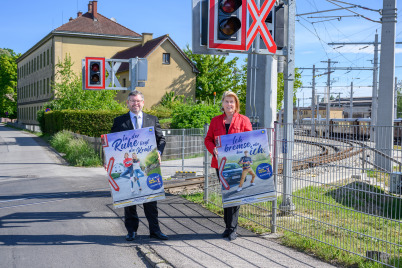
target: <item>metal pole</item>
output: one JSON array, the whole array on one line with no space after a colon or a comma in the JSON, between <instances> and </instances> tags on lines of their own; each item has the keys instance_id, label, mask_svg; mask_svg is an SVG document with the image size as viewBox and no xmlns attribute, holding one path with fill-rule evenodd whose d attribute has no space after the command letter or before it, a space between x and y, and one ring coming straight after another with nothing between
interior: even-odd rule
<instances>
[{"instance_id":1,"label":"metal pole","mask_svg":"<svg viewBox=\"0 0 402 268\"><path fill-rule=\"evenodd\" d=\"M349 118L353 118L353 82L351 82L351 86L350 101L350 109Z\"/></svg>"},{"instance_id":2,"label":"metal pole","mask_svg":"<svg viewBox=\"0 0 402 268\"><path fill-rule=\"evenodd\" d=\"M391 156L393 145L393 133L392 129L394 118L393 110L394 106L394 89L395 67L395 48L397 13L396 4L396 0L383 0L382 22L381 43L380 71L379 76L379 83L378 106L382 108L377 110L377 120L385 129L381 136L376 134L376 149L382 152L388 156ZM392 173L392 164L389 158L376 154L375 164Z\"/></svg>"},{"instance_id":3,"label":"metal pole","mask_svg":"<svg viewBox=\"0 0 402 268\"><path fill-rule=\"evenodd\" d=\"M209 176L209 163L208 159L209 153L205 146L204 147L204 159L203 163L204 169L204 194L203 198L204 202L208 203L208 199L209 193L208 194L209 186L208 182ZM204 124L204 139L208 131L208 123Z\"/></svg>"},{"instance_id":4,"label":"metal pole","mask_svg":"<svg viewBox=\"0 0 402 268\"><path fill-rule=\"evenodd\" d=\"M274 127L274 149L273 156L274 154L273 163L273 176L275 188L276 192L277 190L278 172L278 168L279 148L278 134L279 132L279 126L278 122L275 122ZM277 204L277 199L274 199L272 203L272 219L271 232L274 233L276 232L276 224Z\"/></svg>"},{"instance_id":5,"label":"metal pole","mask_svg":"<svg viewBox=\"0 0 402 268\"><path fill-rule=\"evenodd\" d=\"M312 114L311 118L312 118L311 124L312 128L312 133L315 133L315 127L314 120L316 116L316 111L315 113L316 107L316 103L315 80L315 65L313 65L313 69L312 84L312 104L311 110L312 108Z\"/></svg>"},{"instance_id":6,"label":"metal pole","mask_svg":"<svg viewBox=\"0 0 402 268\"><path fill-rule=\"evenodd\" d=\"M377 90L378 82L378 56L379 50L378 45L379 47L378 39L378 35L376 32L375 36L374 47L374 57L373 76L373 80L372 99L372 103L371 116L372 120L371 124L372 124L370 136L371 136L371 141L375 140L376 131L375 130L375 126L377 126L377 107L378 107L377 103L378 89Z\"/></svg>"},{"instance_id":7,"label":"metal pole","mask_svg":"<svg viewBox=\"0 0 402 268\"><path fill-rule=\"evenodd\" d=\"M330 77L331 61L332 60L328 59L328 71L327 69L328 74L327 79L327 96L326 113L326 128L325 133L327 138L329 138L329 129L330 111Z\"/></svg>"},{"instance_id":8,"label":"metal pole","mask_svg":"<svg viewBox=\"0 0 402 268\"><path fill-rule=\"evenodd\" d=\"M284 158L283 163L283 198L280 209L286 212L294 210L295 206L292 201L292 168L293 146L294 139L293 122L293 91L295 75L295 16L296 0L288 0L287 6L285 4L285 23L287 24L286 44L287 44L286 51L287 52L284 71L284 147L283 145L284 150L283 154Z\"/></svg>"},{"instance_id":9,"label":"metal pole","mask_svg":"<svg viewBox=\"0 0 402 268\"><path fill-rule=\"evenodd\" d=\"M182 171L184 171L184 162L185 146L185 129L182 129Z\"/></svg>"},{"instance_id":10,"label":"metal pole","mask_svg":"<svg viewBox=\"0 0 402 268\"><path fill-rule=\"evenodd\" d=\"M297 123L299 126L300 122L300 98L298 98L297 101Z\"/></svg>"},{"instance_id":11,"label":"metal pole","mask_svg":"<svg viewBox=\"0 0 402 268\"><path fill-rule=\"evenodd\" d=\"M395 77L395 88L394 99L395 97L394 102L394 118L397 118L397 77Z\"/></svg>"}]
</instances>

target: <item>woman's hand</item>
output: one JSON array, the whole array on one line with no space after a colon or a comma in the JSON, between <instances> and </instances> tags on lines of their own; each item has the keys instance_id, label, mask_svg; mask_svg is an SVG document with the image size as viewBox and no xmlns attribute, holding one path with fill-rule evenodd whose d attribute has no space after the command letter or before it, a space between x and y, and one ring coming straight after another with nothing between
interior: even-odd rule
<instances>
[{"instance_id":1,"label":"woman's hand","mask_svg":"<svg viewBox=\"0 0 402 268\"><path fill-rule=\"evenodd\" d=\"M215 157L217 158L218 156L218 151L216 147L215 147L213 151Z\"/></svg>"}]
</instances>

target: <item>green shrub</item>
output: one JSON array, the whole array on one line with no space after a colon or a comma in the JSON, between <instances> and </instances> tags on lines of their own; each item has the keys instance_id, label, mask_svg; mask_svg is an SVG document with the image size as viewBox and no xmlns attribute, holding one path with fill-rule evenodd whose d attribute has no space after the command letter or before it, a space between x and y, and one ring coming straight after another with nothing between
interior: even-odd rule
<instances>
[{"instance_id":1,"label":"green shrub","mask_svg":"<svg viewBox=\"0 0 402 268\"><path fill-rule=\"evenodd\" d=\"M159 119L163 119L170 118L172 115L173 110L170 108L166 106L159 105L155 105L149 110L144 109L144 112L148 114L156 116Z\"/></svg>"},{"instance_id":2,"label":"green shrub","mask_svg":"<svg viewBox=\"0 0 402 268\"><path fill-rule=\"evenodd\" d=\"M53 147L59 152L65 154L64 158L72 165L77 166L100 166L102 163L100 158L95 151L85 140L81 139L77 139L71 134L66 131L62 131L55 134L50 142Z\"/></svg>"},{"instance_id":3,"label":"green shrub","mask_svg":"<svg viewBox=\"0 0 402 268\"><path fill-rule=\"evenodd\" d=\"M74 139L73 135L72 135L66 131L63 131L56 133L51 140L50 143L54 149L56 149L58 152L65 153L70 142L70 141Z\"/></svg>"},{"instance_id":4,"label":"green shrub","mask_svg":"<svg viewBox=\"0 0 402 268\"><path fill-rule=\"evenodd\" d=\"M63 130L69 130L72 132L92 137L99 137L103 134L110 133L111 128L113 124L113 119L127 112L128 111L98 111L76 110L63 110L61 111L52 111L44 113L44 126L42 132L52 134L56 133Z\"/></svg>"},{"instance_id":5,"label":"green shrub","mask_svg":"<svg viewBox=\"0 0 402 268\"><path fill-rule=\"evenodd\" d=\"M212 118L223 113L220 110L220 105L194 104L183 104L175 107L173 114L171 126L173 128L203 128L204 124L207 123L209 124Z\"/></svg>"}]
</instances>

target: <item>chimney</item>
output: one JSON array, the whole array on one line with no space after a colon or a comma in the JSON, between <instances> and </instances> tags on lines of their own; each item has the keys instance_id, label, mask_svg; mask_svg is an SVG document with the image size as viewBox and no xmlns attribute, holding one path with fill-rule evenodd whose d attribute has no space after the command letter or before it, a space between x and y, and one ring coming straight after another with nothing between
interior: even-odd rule
<instances>
[{"instance_id":1,"label":"chimney","mask_svg":"<svg viewBox=\"0 0 402 268\"><path fill-rule=\"evenodd\" d=\"M88 8L88 13L92 13L92 1L89 1Z\"/></svg>"},{"instance_id":2,"label":"chimney","mask_svg":"<svg viewBox=\"0 0 402 268\"><path fill-rule=\"evenodd\" d=\"M142 33L142 38L143 36L142 42L142 46L144 46L148 41L153 39L153 34L151 33Z\"/></svg>"},{"instance_id":3,"label":"chimney","mask_svg":"<svg viewBox=\"0 0 402 268\"><path fill-rule=\"evenodd\" d=\"M97 10L97 1L92 1L92 12L93 18L96 22L98 17Z\"/></svg>"},{"instance_id":4,"label":"chimney","mask_svg":"<svg viewBox=\"0 0 402 268\"><path fill-rule=\"evenodd\" d=\"M82 16L82 12L80 10L77 14L77 18L81 16Z\"/></svg>"},{"instance_id":5,"label":"chimney","mask_svg":"<svg viewBox=\"0 0 402 268\"><path fill-rule=\"evenodd\" d=\"M70 23L73 19L71 16L69 19L69 21Z\"/></svg>"}]
</instances>

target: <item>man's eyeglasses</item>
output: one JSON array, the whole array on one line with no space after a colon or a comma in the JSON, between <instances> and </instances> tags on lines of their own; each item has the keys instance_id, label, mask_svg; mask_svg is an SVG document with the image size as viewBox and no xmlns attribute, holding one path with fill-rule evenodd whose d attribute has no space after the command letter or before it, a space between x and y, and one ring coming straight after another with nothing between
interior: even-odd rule
<instances>
[{"instance_id":1,"label":"man's eyeglasses","mask_svg":"<svg viewBox=\"0 0 402 268\"><path fill-rule=\"evenodd\" d=\"M143 101L141 100L129 100L130 103L140 103Z\"/></svg>"}]
</instances>

